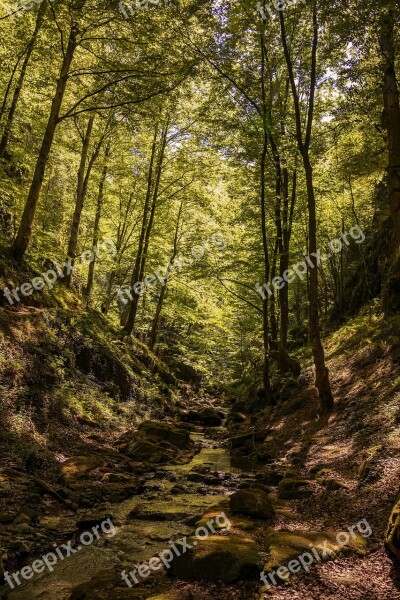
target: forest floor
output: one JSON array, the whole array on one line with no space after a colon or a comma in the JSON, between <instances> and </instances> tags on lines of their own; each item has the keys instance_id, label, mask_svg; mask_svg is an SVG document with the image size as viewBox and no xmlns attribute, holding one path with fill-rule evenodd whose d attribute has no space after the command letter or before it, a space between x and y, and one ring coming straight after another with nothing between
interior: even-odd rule
<instances>
[{"instance_id":1,"label":"forest floor","mask_svg":"<svg viewBox=\"0 0 400 600\"><path fill-rule=\"evenodd\" d=\"M12 589L4 584L0 596L12 600L122 600L130 598L160 600L260 599L267 598L400 600L400 579L397 561L387 553L383 543L389 517L398 494L400 477L400 331L398 319L386 322L370 307L327 340L327 356L336 404L335 411L325 423L318 418L318 402L307 357L302 356L306 366L297 384L289 387L276 407L259 415L245 416L225 398L187 396L176 402L164 421L190 432L194 443L176 464L165 465L133 460L117 442L122 429L104 429L93 416L79 421L75 432L62 431L61 421L51 433L45 454L25 457L22 465L13 444L6 460L7 442L14 444L16 438L2 437L0 448L5 466L0 473L0 543L3 550L4 567L10 574L71 539L76 548L81 529L110 517L117 533L112 537L106 536L29 581ZM144 562L170 546L170 541L191 533L204 514L213 515L223 511L231 522L231 530L220 535L230 537L235 534L258 546L258 565L286 566L291 559L308 549L310 540L322 541L366 519L371 535L354 548L350 543L333 555L291 576L290 582L264 588L257 573L236 583L192 582L190 568L184 579L172 578L167 570L159 570L130 589L121 578L121 569L131 570L135 563ZM274 518L262 519L230 512L229 496L237 490L259 486L267 491L276 513ZM230 411L226 426L192 425L190 416L207 407L213 411ZM43 314L27 318L26 331L39 327ZM275 535L286 531L300 535L296 538L283 541ZM247 458L257 453L264 458L255 463ZM222 573L225 557L216 556ZM115 423L114 404L107 409ZM243 435L243 445L230 441ZM156 415L144 412L143 420Z\"/></svg>"}]
</instances>

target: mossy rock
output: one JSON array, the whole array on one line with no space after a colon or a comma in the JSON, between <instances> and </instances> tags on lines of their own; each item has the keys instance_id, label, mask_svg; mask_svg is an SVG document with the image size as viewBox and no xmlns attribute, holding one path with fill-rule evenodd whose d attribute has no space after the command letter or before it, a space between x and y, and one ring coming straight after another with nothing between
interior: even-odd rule
<instances>
[{"instance_id":1,"label":"mossy rock","mask_svg":"<svg viewBox=\"0 0 400 600\"><path fill-rule=\"evenodd\" d=\"M147 437L153 438L160 440L166 441L181 450L182 450L192 445L189 432L186 430L178 428L170 423L150 421L144 421L139 427L138 433L141 437L143 433Z\"/></svg>"},{"instance_id":2,"label":"mossy rock","mask_svg":"<svg viewBox=\"0 0 400 600\"><path fill-rule=\"evenodd\" d=\"M287 566L289 562L296 559L307 551L313 558L312 564L319 562L317 558L312 552L310 546L315 548L322 560L327 560L333 556L352 551L363 554L367 544L366 540L359 534L346 532L349 539L347 543L339 543L346 541L345 537L338 539L338 536L345 532L317 532L275 532L268 535L267 540L267 549L269 556L267 561L264 566L264 571L267 573L272 570L276 570L281 566Z\"/></svg>"},{"instance_id":3,"label":"mossy rock","mask_svg":"<svg viewBox=\"0 0 400 600\"><path fill-rule=\"evenodd\" d=\"M279 499L287 500L288 499L299 499L309 497L311 496L312 492L310 489L304 489L310 486L310 480L294 479L285 477L279 484L279 491L278 495Z\"/></svg>"},{"instance_id":4,"label":"mossy rock","mask_svg":"<svg viewBox=\"0 0 400 600\"><path fill-rule=\"evenodd\" d=\"M385 538L385 543L386 547L390 550L390 552L400 558L400 498L399 498L393 508L390 516L389 521L388 527Z\"/></svg>"},{"instance_id":5,"label":"mossy rock","mask_svg":"<svg viewBox=\"0 0 400 600\"><path fill-rule=\"evenodd\" d=\"M230 511L234 514L236 513L264 519L272 519L275 513L271 502L267 493L264 491L257 488L250 488L246 489L240 489L231 496L229 501Z\"/></svg>"},{"instance_id":6,"label":"mossy rock","mask_svg":"<svg viewBox=\"0 0 400 600\"><path fill-rule=\"evenodd\" d=\"M348 489L347 486L338 480L333 478L322 478L324 477L316 479L318 484L323 486L324 487L329 491L336 491L340 489Z\"/></svg>"},{"instance_id":7,"label":"mossy rock","mask_svg":"<svg viewBox=\"0 0 400 600\"><path fill-rule=\"evenodd\" d=\"M68 459L61 465L60 470L62 475L66 481L69 481L79 479L85 476L86 474L99 467L104 463L104 458L97 455L87 455L85 456L75 456Z\"/></svg>"},{"instance_id":8,"label":"mossy rock","mask_svg":"<svg viewBox=\"0 0 400 600\"><path fill-rule=\"evenodd\" d=\"M174 558L170 570L171 574L185 580L194 581L221 581L225 583L232 583L242 579L257 577L259 573L258 562L258 548L253 539L238 534L230 535L213 535L201 540L193 536L188 539L188 544L194 546L184 553Z\"/></svg>"}]
</instances>

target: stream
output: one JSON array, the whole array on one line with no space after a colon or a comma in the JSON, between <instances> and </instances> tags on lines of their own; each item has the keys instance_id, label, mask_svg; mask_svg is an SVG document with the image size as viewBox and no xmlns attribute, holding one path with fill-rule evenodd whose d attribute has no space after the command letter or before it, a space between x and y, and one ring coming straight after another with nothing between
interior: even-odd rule
<instances>
[{"instance_id":1,"label":"stream","mask_svg":"<svg viewBox=\"0 0 400 600\"><path fill-rule=\"evenodd\" d=\"M94 576L102 571L119 564L118 571L133 569L135 563L145 562L168 547L170 541L178 539L193 532L195 519L200 518L207 510L218 505L223 510L228 507L228 497L242 483L254 480L256 468L250 461L233 462L228 449L223 446L223 438L226 431L224 424L220 427L206 428L194 426L190 436L200 449L188 464L161 466L157 467L156 472L147 474L144 493L117 504L104 503L92 511L80 510L75 514L61 516L58 526L66 530L65 543L73 537L76 521L88 515L109 515L115 527L115 533L112 537L102 533L100 539L89 546L82 546L78 552L56 563L52 572L37 574L28 582L7 593L6 598L10 600L68 600L73 588L82 583L87 582ZM26 564L31 565L35 557L28 557ZM48 552L53 550L53 545L49 543Z\"/></svg>"}]
</instances>

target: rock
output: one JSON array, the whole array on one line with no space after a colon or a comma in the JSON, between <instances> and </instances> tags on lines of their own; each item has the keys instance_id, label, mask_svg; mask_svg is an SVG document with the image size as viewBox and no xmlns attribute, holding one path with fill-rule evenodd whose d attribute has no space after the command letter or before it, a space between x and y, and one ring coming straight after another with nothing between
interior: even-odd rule
<instances>
[{"instance_id":1,"label":"rock","mask_svg":"<svg viewBox=\"0 0 400 600\"><path fill-rule=\"evenodd\" d=\"M16 516L8 513L0 513L0 523L7 524L11 523L14 521L15 517Z\"/></svg>"},{"instance_id":2,"label":"rock","mask_svg":"<svg viewBox=\"0 0 400 600\"><path fill-rule=\"evenodd\" d=\"M255 446L255 442L260 441L264 441L266 434L267 433L263 430L259 431L251 432L230 438L230 444L232 449L243 448L249 450L253 449Z\"/></svg>"},{"instance_id":3,"label":"rock","mask_svg":"<svg viewBox=\"0 0 400 600\"><path fill-rule=\"evenodd\" d=\"M269 446L265 444L260 444L262 445L257 446L255 452L256 452L256 456L259 461L266 462L273 461L274 457L272 456L270 447Z\"/></svg>"},{"instance_id":4,"label":"rock","mask_svg":"<svg viewBox=\"0 0 400 600\"><path fill-rule=\"evenodd\" d=\"M75 456L70 458L63 462L60 469L63 476L66 481L71 481L82 478L88 473L104 464L104 458L97 455L87 455L85 456Z\"/></svg>"},{"instance_id":5,"label":"rock","mask_svg":"<svg viewBox=\"0 0 400 600\"><path fill-rule=\"evenodd\" d=\"M317 483L323 486L329 491L334 491L340 489L347 489L347 486L338 480L337 479L323 478L317 478Z\"/></svg>"},{"instance_id":6,"label":"rock","mask_svg":"<svg viewBox=\"0 0 400 600\"><path fill-rule=\"evenodd\" d=\"M32 519L27 515L22 513L18 515L14 521L13 524L16 525L23 523L27 523L27 524L31 523Z\"/></svg>"},{"instance_id":7,"label":"rock","mask_svg":"<svg viewBox=\"0 0 400 600\"><path fill-rule=\"evenodd\" d=\"M244 578L257 577L259 572L258 565L258 549L256 544L251 538L236 534L224 536L212 535L204 539L200 539L192 537L188 538L188 544L194 546L184 553L174 558L170 570L171 574L185 580L204 581L221 581L225 583L231 583Z\"/></svg>"},{"instance_id":8,"label":"rock","mask_svg":"<svg viewBox=\"0 0 400 600\"><path fill-rule=\"evenodd\" d=\"M14 530L21 533L32 533L33 531L32 527L27 523L26 523L23 522L16 525L14 525Z\"/></svg>"},{"instance_id":9,"label":"rock","mask_svg":"<svg viewBox=\"0 0 400 600\"><path fill-rule=\"evenodd\" d=\"M77 529L81 531L85 531L90 529L98 525L100 525L105 521L109 520L113 525L116 525L113 520L113 516L109 513L101 513L99 514L93 514L83 517L76 522Z\"/></svg>"},{"instance_id":10,"label":"rock","mask_svg":"<svg viewBox=\"0 0 400 600\"><path fill-rule=\"evenodd\" d=\"M281 566L287 567L288 563L292 560L298 559L299 555L307 552L311 554L310 546L313 546L320 555L322 560L326 560L335 553L343 553L350 550L354 550L362 554L366 546L366 540L357 533L352 534L348 533L349 541L345 544L337 540L337 535L342 532L296 532L275 532L268 535L267 540L267 545L268 559L263 569L267 573L272 570L276 570ZM313 562L317 563L319 560L315 557Z\"/></svg>"},{"instance_id":11,"label":"rock","mask_svg":"<svg viewBox=\"0 0 400 600\"><path fill-rule=\"evenodd\" d=\"M187 430L180 429L168 423L162 422L161 423L150 421L144 421L139 427L139 434L144 433L146 437L156 438L158 440L163 440L168 442L172 445L181 450L186 448L191 445L191 441L189 433Z\"/></svg>"},{"instance_id":12,"label":"rock","mask_svg":"<svg viewBox=\"0 0 400 600\"><path fill-rule=\"evenodd\" d=\"M198 416L200 423L209 427L217 427L222 424L222 419L221 414L212 408L204 408L199 412Z\"/></svg>"},{"instance_id":13,"label":"rock","mask_svg":"<svg viewBox=\"0 0 400 600\"><path fill-rule=\"evenodd\" d=\"M140 426L137 432L128 431L121 436L116 443L120 451L125 453L132 459L136 461L145 461L153 464L176 463L182 461L182 452L192 450L194 446L188 431L164 422L145 421Z\"/></svg>"},{"instance_id":14,"label":"rock","mask_svg":"<svg viewBox=\"0 0 400 600\"><path fill-rule=\"evenodd\" d=\"M247 421L247 419L246 415L240 412L235 412L231 414L229 420L234 423L243 423Z\"/></svg>"},{"instance_id":15,"label":"rock","mask_svg":"<svg viewBox=\"0 0 400 600\"><path fill-rule=\"evenodd\" d=\"M21 554L28 554L31 550L30 546L26 543L23 541L18 539L11 542L10 543L10 548Z\"/></svg>"},{"instance_id":16,"label":"rock","mask_svg":"<svg viewBox=\"0 0 400 600\"><path fill-rule=\"evenodd\" d=\"M265 485L261 483L257 482L252 482L248 483L244 482L239 485L238 489L257 489L262 491L268 494L270 492L269 488Z\"/></svg>"},{"instance_id":17,"label":"rock","mask_svg":"<svg viewBox=\"0 0 400 600\"><path fill-rule=\"evenodd\" d=\"M237 513L265 519L271 519L274 515L274 510L270 500L266 492L256 488L251 489L239 490L230 497L229 504L232 514Z\"/></svg>"},{"instance_id":18,"label":"rock","mask_svg":"<svg viewBox=\"0 0 400 600\"><path fill-rule=\"evenodd\" d=\"M183 487L184 486L177 484L179 485L175 485L170 489L170 493L174 495L188 493L188 492L187 488Z\"/></svg>"},{"instance_id":19,"label":"rock","mask_svg":"<svg viewBox=\"0 0 400 600\"><path fill-rule=\"evenodd\" d=\"M278 497L285 500L290 499L299 499L308 497L312 495L312 490L308 489L303 489L309 487L311 482L307 480L295 479L285 477L279 484L279 488Z\"/></svg>"},{"instance_id":20,"label":"rock","mask_svg":"<svg viewBox=\"0 0 400 600\"><path fill-rule=\"evenodd\" d=\"M397 501L392 510L389 520L388 528L386 533L385 540L385 544L388 549L395 555L400 558L400 496Z\"/></svg>"},{"instance_id":21,"label":"rock","mask_svg":"<svg viewBox=\"0 0 400 600\"><path fill-rule=\"evenodd\" d=\"M169 591L149 597L147 600L192 600L193 596L190 591L180 590L178 591Z\"/></svg>"},{"instance_id":22,"label":"rock","mask_svg":"<svg viewBox=\"0 0 400 600\"><path fill-rule=\"evenodd\" d=\"M284 474L275 470L271 469L272 470L263 471L256 474L256 480L261 482L267 485L275 486L279 484L282 479L284 478Z\"/></svg>"}]
</instances>

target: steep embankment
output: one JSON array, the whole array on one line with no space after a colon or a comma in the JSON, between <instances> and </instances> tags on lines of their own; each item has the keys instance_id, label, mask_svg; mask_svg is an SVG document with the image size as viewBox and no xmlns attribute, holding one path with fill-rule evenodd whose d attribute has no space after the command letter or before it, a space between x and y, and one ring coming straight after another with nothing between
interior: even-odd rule
<instances>
[{"instance_id":1,"label":"steep embankment","mask_svg":"<svg viewBox=\"0 0 400 600\"><path fill-rule=\"evenodd\" d=\"M275 485L277 518L273 524L273 531L310 532L344 531L366 518L371 530L365 555L335 556L325 563L315 563L308 573L303 569L291 578L292 588L274 586L271 593L274 598L341 598L381 600L400 597L397 563L386 551L384 542L390 514L399 492L400 476L400 319L386 320L371 305L327 340L327 356L336 403L335 410L325 425L318 420L318 404L310 368L300 378L301 388L293 382L286 384L281 402L253 428L268 434L249 448L239 448L235 453L268 455L270 464L258 476L261 482ZM260 541L269 566L277 545L282 542L280 565L288 565L285 557L298 555L302 544L294 552L287 540L263 535Z\"/></svg>"},{"instance_id":2,"label":"steep embankment","mask_svg":"<svg viewBox=\"0 0 400 600\"><path fill-rule=\"evenodd\" d=\"M398 493L400 477L400 364L400 319L386 320L371 306L327 340L327 355L337 405L328 422L320 422L309 356L303 355L304 372L298 381L286 380L274 409L254 409L259 399L233 402L227 430L220 426L223 414L199 395L189 400L169 370L136 341L122 341L100 315L55 306L2 312L2 387L4 428L1 438L2 464L6 465L0 474L2 532L0 538L6 569L18 569L70 539L76 549L81 531L109 517L117 529L111 539L106 536L63 562L17 589L2 588L9 599L120 600L124 599L191 600L272 598L382 600L400 597L396 563L385 549L384 540L391 510ZM181 537L224 511L230 526L202 540L168 569L156 570L130 589L120 573L170 547ZM286 566L311 547L328 549L327 556L292 575L289 584L282 581L263 590L258 573L264 566L266 573ZM358 525L356 537L345 536ZM338 545L337 533L347 542ZM224 408L218 399L214 406Z\"/></svg>"}]
</instances>

